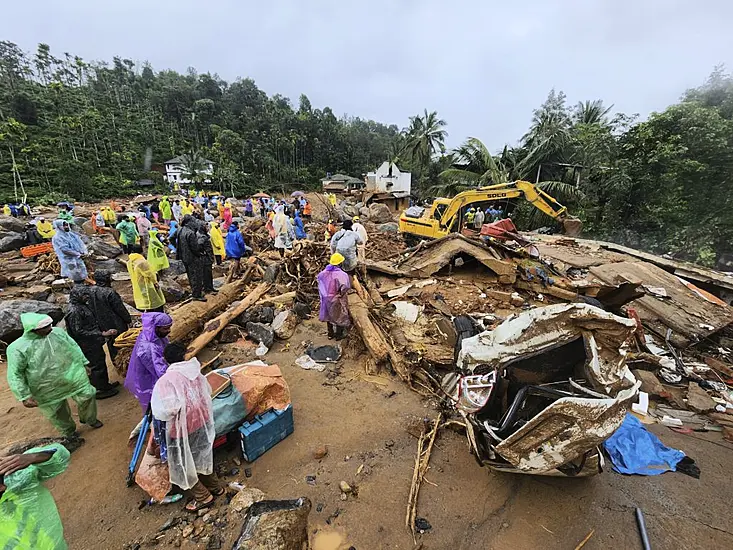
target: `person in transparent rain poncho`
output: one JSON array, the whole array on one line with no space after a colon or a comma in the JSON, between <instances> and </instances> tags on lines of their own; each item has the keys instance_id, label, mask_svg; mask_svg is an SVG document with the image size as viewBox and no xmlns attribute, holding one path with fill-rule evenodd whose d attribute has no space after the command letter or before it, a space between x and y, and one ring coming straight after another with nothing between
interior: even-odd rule
<instances>
[{"instance_id":1,"label":"person in transparent rain poncho","mask_svg":"<svg viewBox=\"0 0 733 550\"><path fill-rule=\"evenodd\" d=\"M318 274L317 279L320 301L319 320L327 323L328 339L340 339L344 338L351 323L348 307L347 293L351 286L350 276L341 268L345 258L339 253L334 253L331 257L328 266Z\"/></svg>"},{"instance_id":2,"label":"person in transparent rain poncho","mask_svg":"<svg viewBox=\"0 0 733 550\"><path fill-rule=\"evenodd\" d=\"M66 277L77 283L82 282L87 278L88 272L82 258L88 254L88 250L80 237L72 231L68 222L64 220L58 219L53 222L53 226L56 232L52 238L52 245L59 261L61 268L60 273L62 277Z\"/></svg>"},{"instance_id":3,"label":"person in transparent rain poncho","mask_svg":"<svg viewBox=\"0 0 733 550\"><path fill-rule=\"evenodd\" d=\"M200 371L201 365L196 358L185 361L185 348L176 342L165 347L164 356L169 365L166 371L155 384L151 400L151 408L160 449L159 456L167 460L171 483L185 490L190 490L193 497L186 505L186 511L194 512L209 507L216 497L225 492L213 470L213 445L215 434L211 393L211 387Z\"/></svg>"}]
</instances>

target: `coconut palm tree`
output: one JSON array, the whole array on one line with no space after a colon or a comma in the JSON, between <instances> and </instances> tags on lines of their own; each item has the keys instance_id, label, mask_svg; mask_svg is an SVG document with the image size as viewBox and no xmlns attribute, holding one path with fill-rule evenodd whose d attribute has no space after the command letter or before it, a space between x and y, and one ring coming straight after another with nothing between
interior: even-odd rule
<instances>
[{"instance_id":1,"label":"coconut palm tree","mask_svg":"<svg viewBox=\"0 0 733 550\"><path fill-rule=\"evenodd\" d=\"M445 139L447 136L447 132L444 128L446 124L444 120L439 118L436 111L428 113L426 108L423 115L417 115L410 118L410 126L408 126L405 147L405 151L410 157L415 165L425 170L434 156L439 152L441 153L445 152Z\"/></svg>"},{"instance_id":2,"label":"coconut palm tree","mask_svg":"<svg viewBox=\"0 0 733 550\"><path fill-rule=\"evenodd\" d=\"M478 138L470 137L454 151L456 160L454 166L441 172L439 176L443 183L460 183L469 187L483 186L510 181L510 174L501 158L492 156L487 147Z\"/></svg>"},{"instance_id":3,"label":"coconut palm tree","mask_svg":"<svg viewBox=\"0 0 733 550\"><path fill-rule=\"evenodd\" d=\"M613 107L612 105L606 108L602 100L598 99L599 100L587 100L584 102L578 102L575 107L573 119L575 123L590 124L607 124L608 120L607 116Z\"/></svg>"},{"instance_id":4,"label":"coconut palm tree","mask_svg":"<svg viewBox=\"0 0 733 550\"><path fill-rule=\"evenodd\" d=\"M197 150L193 149L191 151L180 156L183 167L183 171L182 176L194 183L201 183L205 178L205 172L207 168L206 158Z\"/></svg>"}]
</instances>

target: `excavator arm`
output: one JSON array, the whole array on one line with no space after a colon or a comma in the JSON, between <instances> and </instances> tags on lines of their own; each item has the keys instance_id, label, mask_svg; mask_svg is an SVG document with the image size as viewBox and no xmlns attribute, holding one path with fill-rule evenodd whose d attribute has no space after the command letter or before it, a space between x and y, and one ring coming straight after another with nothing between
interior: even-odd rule
<instances>
[{"instance_id":1,"label":"excavator arm","mask_svg":"<svg viewBox=\"0 0 733 550\"><path fill-rule=\"evenodd\" d=\"M569 215L566 208L551 196L529 182L519 180L515 182L503 183L462 192L455 196L441 217L440 225L444 230L452 231L454 226L458 222L459 214L463 208L473 203L509 199L523 197L534 206L546 214L562 223L566 234L572 236L579 235L583 223L578 219Z\"/></svg>"}]
</instances>

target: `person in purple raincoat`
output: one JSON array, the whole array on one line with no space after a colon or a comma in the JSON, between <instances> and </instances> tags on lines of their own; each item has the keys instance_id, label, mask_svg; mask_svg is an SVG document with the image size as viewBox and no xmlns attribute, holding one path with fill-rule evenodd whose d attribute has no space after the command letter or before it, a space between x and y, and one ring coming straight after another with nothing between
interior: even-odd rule
<instances>
[{"instance_id":1,"label":"person in purple raincoat","mask_svg":"<svg viewBox=\"0 0 733 550\"><path fill-rule=\"evenodd\" d=\"M351 287L351 282L348 274L339 267L344 261L344 257L336 251L331 257L328 266L318 274L317 278L320 300L319 320L327 323L328 338L343 339L346 335L347 330L351 323L348 309L347 292Z\"/></svg>"},{"instance_id":2,"label":"person in purple raincoat","mask_svg":"<svg viewBox=\"0 0 733 550\"><path fill-rule=\"evenodd\" d=\"M167 337L170 332L173 321L169 314L154 312L144 312L142 316L142 330L135 343L130 360L124 386L138 399L143 411L147 410L155 383L165 372L168 366L163 356L163 351L168 343Z\"/></svg>"}]
</instances>

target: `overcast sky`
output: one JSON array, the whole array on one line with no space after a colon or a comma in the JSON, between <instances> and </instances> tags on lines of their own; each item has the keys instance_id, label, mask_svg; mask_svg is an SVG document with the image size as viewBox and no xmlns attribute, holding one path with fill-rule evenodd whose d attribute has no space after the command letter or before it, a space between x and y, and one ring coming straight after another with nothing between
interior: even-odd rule
<instances>
[{"instance_id":1,"label":"overcast sky","mask_svg":"<svg viewBox=\"0 0 733 550\"><path fill-rule=\"evenodd\" d=\"M314 107L330 106L337 115L349 114L405 127L408 117L429 108L448 121L449 145L456 145L469 135L481 138L492 150L517 141L529 126L532 109L540 105L551 88L565 91L570 102L599 98L623 112L645 116L676 101L685 89L702 83L717 63L733 66L733 2L726 0L528 0L517 2L482 0L93 0L23 0L4 3L0 37L17 43L28 52L44 41L57 56L66 51L88 60L110 60L114 55L152 63L155 70L196 68L200 72L218 73L225 80L251 76L266 93L288 95L296 106L300 93L308 95Z\"/></svg>"}]
</instances>

